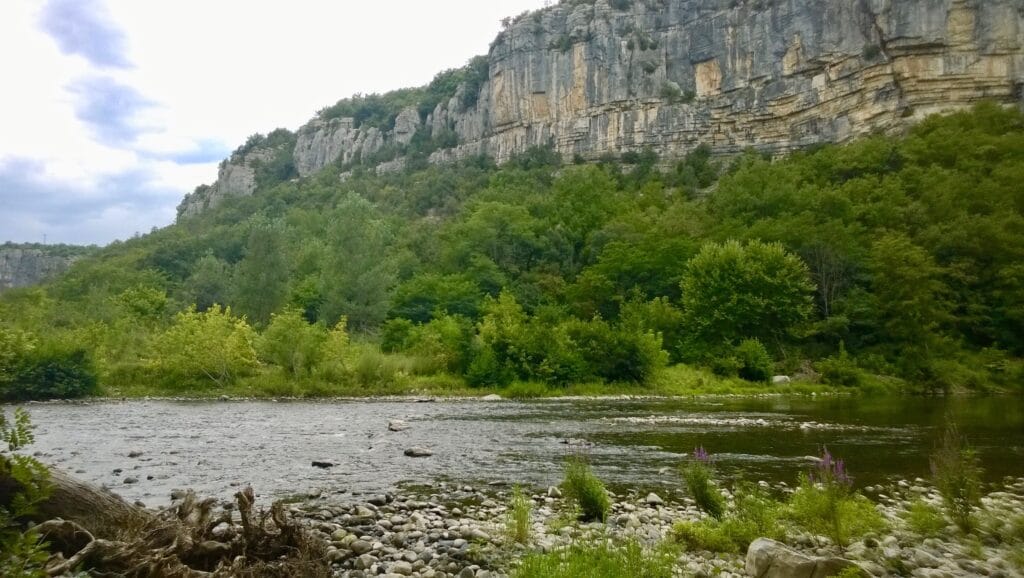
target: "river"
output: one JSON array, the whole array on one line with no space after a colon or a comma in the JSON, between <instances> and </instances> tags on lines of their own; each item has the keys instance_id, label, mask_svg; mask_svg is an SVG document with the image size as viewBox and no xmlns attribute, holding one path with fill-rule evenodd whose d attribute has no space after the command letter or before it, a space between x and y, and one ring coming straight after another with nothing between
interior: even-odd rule
<instances>
[{"instance_id":1,"label":"river","mask_svg":"<svg viewBox=\"0 0 1024 578\"><path fill-rule=\"evenodd\" d=\"M928 457L947 418L954 418L981 458L989 481L1024 475L1024 398L867 398L813 397L556 400L522 402L446 401L202 401L104 401L29 405L38 441L30 448L40 459L148 505L166 504L172 488L193 488L204 494L227 497L240 485L251 484L264 499L307 493L382 492L403 484L422 484L443 480L463 484L518 482L540 486L558 483L565 456L585 452L601 476L614 486L650 488L670 492L679 487L677 465L699 444L714 456L721 477L793 482L823 445L845 461L860 486L928 475ZM434 456L409 459L402 452L413 445L432 449ZM387 431L389 420L404 419L411 428L401 432ZM315 459L338 464L326 470L310 466Z\"/></svg>"}]
</instances>

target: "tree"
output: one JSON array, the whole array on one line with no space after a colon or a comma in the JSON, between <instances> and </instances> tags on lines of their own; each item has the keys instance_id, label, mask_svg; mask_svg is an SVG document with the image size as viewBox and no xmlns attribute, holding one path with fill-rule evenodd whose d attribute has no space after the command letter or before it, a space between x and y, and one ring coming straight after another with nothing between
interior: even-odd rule
<instances>
[{"instance_id":1,"label":"tree","mask_svg":"<svg viewBox=\"0 0 1024 578\"><path fill-rule=\"evenodd\" d=\"M216 306L200 314L193 306L178 314L173 324L155 340L151 365L157 373L157 377L170 386L209 385L225 386L241 376L251 373L257 365L256 353L253 345L256 334L243 318L234 317L230 309Z\"/></svg>"},{"instance_id":2,"label":"tree","mask_svg":"<svg viewBox=\"0 0 1024 578\"><path fill-rule=\"evenodd\" d=\"M691 345L691 355L698 352L698 357L712 349L747 338L757 338L763 342L780 343L796 325L807 320L811 312L813 288L806 265L797 257L787 252L781 245L752 241L745 245L737 241L729 241L723 244L709 243L687 264L682 283L682 307Z\"/></svg>"},{"instance_id":3,"label":"tree","mask_svg":"<svg viewBox=\"0 0 1024 578\"><path fill-rule=\"evenodd\" d=\"M285 311L272 315L270 323L263 333L256 341L256 348L261 360L277 365L286 371L291 377L300 377L309 373L320 361L323 351L323 345L328 336L327 331L321 326L309 324L298 309L286 309Z\"/></svg>"},{"instance_id":4,"label":"tree","mask_svg":"<svg viewBox=\"0 0 1024 578\"><path fill-rule=\"evenodd\" d=\"M183 290L186 302L194 304L198 312L204 312L216 304L226 304L230 293L231 277L231 271L229 265L211 253L207 253L196 262L192 269L192 274L184 281Z\"/></svg>"},{"instance_id":5,"label":"tree","mask_svg":"<svg viewBox=\"0 0 1024 578\"><path fill-rule=\"evenodd\" d=\"M270 319L271 314L280 308L286 298L289 275L289 265L283 232L280 227L268 225L256 225L250 233L244 257L236 269L234 292L234 301L242 312L246 314L257 326L264 326Z\"/></svg>"},{"instance_id":6,"label":"tree","mask_svg":"<svg viewBox=\"0 0 1024 578\"><path fill-rule=\"evenodd\" d=\"M396 318L404 318L419 323L429 322L437 313L459 315L475 319L483 294L479 287L464 275L439 275L432 272L415 276L396 288L392 301L390 316Z\"/></svg>"},{"instance_id":7,"label":"tree","mask_svg":"<svg viewBox=\"0 0 1024 578\"><path fill-rule=\"evenodd\" d=\"M895 344L894 352L906 377L920 377L930 359L941 345L938 328L949 318L951 305L947 299L948 289L941 279L943 270L926 251L901 234L889 234L872 244L869 266L872 277L872 299L879 342Z\"/></svg>"}]
</instances>

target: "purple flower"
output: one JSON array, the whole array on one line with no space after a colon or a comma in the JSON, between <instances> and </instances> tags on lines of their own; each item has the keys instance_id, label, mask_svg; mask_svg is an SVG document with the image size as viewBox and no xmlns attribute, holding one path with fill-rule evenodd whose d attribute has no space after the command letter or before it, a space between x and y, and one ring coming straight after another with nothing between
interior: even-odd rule
<instances>
[{"instance_id":1,"label":"purple flower","mask_svg":"<svg viewBox=\"0 0 1024 578\"><path fill-rule=\"evenodd\" d=\"M709 455L703 447L704 446L700 446L694 449L694 458L699 461L706 463L710 463L711 459Z\"/></svg>"},{"instance_id":2,"label":"purple flower","mask_svg":"<svg viewBox=\"0 0 1024 578\"><path fill-rule=\"evenodd\" d=\"M822 455L815 472L810 472L808 478L813 483L821 483L827 485L835 484L845 486L852 486L852 478L847 471L844 460L840 459L835 459L825 446L822 449Z\"/></svg>"}]
</instances>

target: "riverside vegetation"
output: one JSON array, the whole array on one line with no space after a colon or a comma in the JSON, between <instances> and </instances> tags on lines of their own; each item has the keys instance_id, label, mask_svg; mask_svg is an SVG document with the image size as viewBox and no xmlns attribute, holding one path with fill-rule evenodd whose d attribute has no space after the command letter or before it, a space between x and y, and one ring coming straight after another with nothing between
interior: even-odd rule
<instances>
[{"instance_id":1,"label":"riverside vegetation","mask_svg":"<svg viewBox=\"0 0 1024 578\"><path fill-rule=\"evenodd\" d=\"M333 167L305 179L264 177L254 197L230 199L214 210L107 248L76 262L67 274L43 287L6 292L0 299L0 397L11 400L83 396L322 396L494 392L515 396L585 393L683 394L704 391L761 391L774 374L795 376L789 390L899 391L1020 390L1024 374L1024 114L991 104L969 111L925 120L904 137L875 136L844 146L826 146L773 161L752 153L717 161L703 147L667 168L651 153L630 153L592 165L566 165L544 148L534 150L498 168L484 157L442 168L413 160L402 173L377 175L372 169Z\"/></svg>"},{"instance_id":2,"label":"riverside vegetation","mask_svg":"<svg viewBox=\"0 0 1024 578\"><path fill-rule=\"evenodd\" d=\"M920 479L855 490L847 466L824 449L815 466L795 484L739 483L730 492L715 471L714 458L700 447L685 464L678 486L658 494L605 488L584 453L567 459L562 486L529 493L517 486L508 491L439 482L393 494L339 497L318 492L277 503L263 517L252 514L252 489L240 491L237 509L181 490L172 494L172 506L161 512L133 509L153 521L143 533L136 525L105 527L85 507L74 510L76 521L41 519L34 511L47 503L49 491L46 470L19 451L32 441L26 414L19 410L12 425L0 420L0 431L10 448L0 453L0 484L15 478L23 483L13 499L0 503L0 567L9 576L73 575L73 569L129 575L218 576L411 576L419 578L571 578L581 576L601 578L700 576L791 575L798 568L816 567L820 576L951 575L1011 576L1024 570L1024 477L984 487L972 454L952 426L933 455L933 483ZM46 508L68 508L66 497ZM172 546L161 546L168 535L177 537ZM25 518L41 523L26 526Z\"/></svg>"}]
</instances>

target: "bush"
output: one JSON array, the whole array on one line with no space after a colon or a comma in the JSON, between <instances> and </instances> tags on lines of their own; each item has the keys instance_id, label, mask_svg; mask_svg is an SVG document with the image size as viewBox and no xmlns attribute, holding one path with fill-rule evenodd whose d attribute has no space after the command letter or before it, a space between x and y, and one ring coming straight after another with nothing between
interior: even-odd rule
<instances>
[{"instance_id":1,"label":"bush","mask_svg":"<svg viewBox=\"0 0 1024 578\"><path fill-rule=\"evenodd\" d=\"M307 374L320 363L323 345L327 338L327 333L322 326L310 325L298 309L291 309L273 315L267 328L256 341L256 347L261 360L275 364L282 368L292 377L300 377Z\"/></svg>"},{"instance_id":2,"label":"bush","mask_svg":"<svg viewBox=\"0 0 1024 578\"><path fill-rule=\"evenodd\" d=\"M672 536L674 540L683 544L688 550L727 553L737 553L741 550L724 529L722 524L714 520L702 520L697 522L685 521L677 522L672 529Z\"/></svg>"},{"instance_id":3,"label":"bush","mask_svg":"<svg viewBox=\"0 0 1024 578\"><path fill-rule=\"evenodd\" d=\"M755 485L747 483L738 486L735 490L734 510L725 523L727 533L739 547L744 552L752 541L760 537L767 537L780 541L784 541L786 537L785 529L780 519L783 509L781 504Z\"/></svg>"},{"instance_id":4,"label":"bush","mask_svg":"<svg viewBox=\"0 0 1024 578\"><path fill-rule=\"evenodd\" d=\"M244 319L233 317L231 309L215 306L204 312L197 312L194 307L178 314L173 324L155 340L151 365L158 379L168 386L177 387L214 384L220 386L228 385L241 376L252 374L258 365L254 345L256 334Z\"/></svg>"},{"instance_id":5,"label":"bush","mask_svg":"<svg viewBox=\"0 0 1024 578\"><path fill-rule=\"evenodd\" d=\"M632 541L618 548L603 541L595 545L578 544L544 554L532 554L525 557L519 567L511 573L513 578L577 578L581 577L596 578L671 578L676 557L668 550L646 550L637 543Z\"/></svg>"},{"instance_id":6,"label":"bush","mask_svg":"<svg viewBox=\"0 0 1024 578\"><path fill-rule=\"evenodd\" d=\"M411 347L412 337L415 325L411 320L401 318L387 320L382 327L381 332L381 347L382 351L389 353L404 351Z\"/></svg>"},{"instance_id":7,"label":"bush","mask_svg":"<svg viewBox=\"0 0 1024 578\"><path fill-rule=\"evenodd\" d=\"M981 491L981 470L976 453L967 447L955 424L950 420L943 437L942 445L931 455L931 466L935 485L941 494L947 514L964 533L970 533L975 527L973 516L975 508L980 505Z\"/></svg>"},{"instance_id":8,"label":"bush","mask_svg":"<svg viewBox=\"0 0 1024 578\"><path fill-rule=\"evenodd\" d=\"M14 411L14 419L9 421L4 410L0 408L0 463L0 479L14 480L16 491L6 488L3 502L0 506L0 576L24 578L43 578L49 575L43 570L49 555L41 536L33 529L25 530L21 521L34 513L38 503L50 495L50 487L46 481L48 472L45 466L33 458L16 452L33 442L32 427L27 412L20 408Z\"/></svg>"},{"instance_id":9,"label":"bush","mask_svg":"<svg viewBox=\"0 0 1024 578\"><path fill-rule=\"evenodd\" d=\"M700 510L719 520L721 519L725 512L725 500L712 480L712 472L711 459L701 446L695 450L693 459L683 467L683 475L687 488Z\"/></svg>"},{"instance_id":10,"label":"bush","mask_svg":"<svg viewBox=\"0 0 1024 578\"><path fill-rule=\"evenodd\" d=\"M486 346L477 352L466 372L465 378L471 387L503 387L509 385L515 378L514 371L499 360L497 355L491 347Z\"/></svg>"},{"instance_id":11,"label":"bush","mask_svg":"<svg viewBox=\"0 0 1024 578\"><path fill-rule=\"evenodd\" d=\"M838 355L827 358L818 362L815 366L816 370L820 373L824 382L828 384L846 386L859 386L862 381L863 373L856 363L848 354L845 347L845 343L840 342Z\"/></svg>"},{"instance_id":12,"label":"bush","mask_svg":"<svg viewBox=\"0 0 1024 578\"><path fill-rule=\"evenodd\" d=\"M767 351L760 341L756 339L748 339L741 342L735 349L735 355L738 362L738 374L742 379L753 382L768 382L773 374L773 362Z\"/></svg>"},{"instance_id":13,"label":"bush","mask_svg":"<svg viewBox=\"0 0 1024 578\"><path fill-rule=\"evenodd\" d=\"M869 500L852 491L852 480L848 475L842 460L834 460L829 452L825 449L818 468L809 475L803 476L799 487L789 500L789 514L800 526L813 533L828 536L837 546L844 547L852 540L870 532L883 530L886 526L885 520Z\"/></svg>"},{"instance_id":14,"label":"bush","mask_svg":"<svg viewBox=\"0 0 1024 578\"><path fill-rule=\"evenodd\" d=\"M919 498L913 501L909 506L903 517L912 531L919 536L923 538L934 538L941 534L946 528L946 521L941 513L937 508Z\"/></svg>"},{"instance_id":15,"label":"bush","mask_svg":"<svg viewBox=\"0 0 1024 578\"><path fill-rule=\"evenodd\" d=\"M524 494L521 487L516 485L513 490L509 505L506 521L506 529L510 538L516 542L522 544L526 544L529 540L531 527L532 509L532 502L530 498Z\"/></svg>"},{"instance_id":16,"label":"bush","mask_svg":"<svg viewBox=\"0 0 1024 578\"><path fill-rule=\"evenodd\" d=\"M604 485L594 474L589 464L582 458L577 457L567 460L565 468L565 477L562 487L566 497L579 508L583 521L605 521L611 505L610 499Z\"/></svg>"},{"instance_id":17,"label":"bush","mask_svg":"<svg viewBox=\"0 0 1024 578\"><path fill-rule=\"evenodd\" d=\"M49 340L22 352L22 357L15 362L12 378L6 387L0 381L0 399L11 401L79 398L96 394L98 390L97 372L90 352L82 347Z\"/></svg>"}]
</instances>

